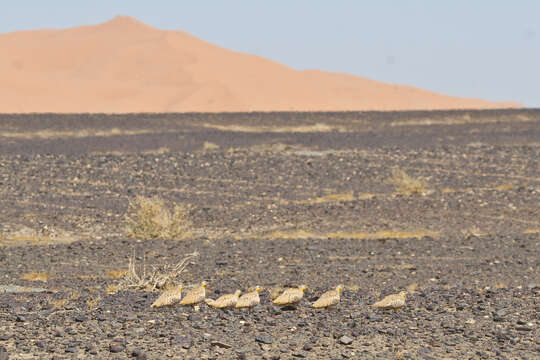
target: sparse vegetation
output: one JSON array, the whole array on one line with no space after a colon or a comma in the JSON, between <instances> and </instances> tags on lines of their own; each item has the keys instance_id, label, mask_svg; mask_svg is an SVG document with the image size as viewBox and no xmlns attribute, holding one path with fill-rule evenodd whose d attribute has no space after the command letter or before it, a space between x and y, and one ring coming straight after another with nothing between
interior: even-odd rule
<instances>
[{"instance_id":1,"label":"sparse vegetation","mask_svg":"<svg viewBox=\"0 0 540 360\"><path fill-rule=\"evenodd\" d=\"M211 142L205 141L203 144L203 150L214 150L219 149L219 145L216 144Z\"/></svg>"},{"instance_id":2,"label":"sparse vegetation","mask_svg":"<svg viewBox=\"0 0 540 360\"><path fill-rule=\"evenodd\" d=\"M55 299L49 298L47 302L51 305L50 306L54 308L61 308L65 306L68 302L68 299Z\"/></svg>"},{"instance_id":3,"label":"sparse vegetation","mask_svg":"<svg viewBox=\"0 0 540 360\"><path fill-rule=\"evenodd\" d=\"M404 195L424 195L427 190L427 184L421 177L415 178L410 176L402 170L398 169L393 169L392 175L389 179L390 183L394 184L397 193Z\"/></svg>"},{"instance_id":4,"label":"sparse vegetation","mask_svg":"<svg viewBox=\"0 0 540 360\"><path fill-rule=\"evenodd\" d=\"M181 239L190 235L191 223L189 219L188 211L185 206L176 204L172 212L166 207L163 200L159 197L147 198L139 196L129 204L128 215L125 216L128 223L127 234L130 237L140 239L150 239L154 238L169 239Z\"/></svg>"},{"instance_id":5,"label":"sparse vegetation","mask_svg":"<svg viewBox=\"0 0 540 360\"><path fill-rule=\"evenodd\" d=\"M177 284L180 275L195 257L199 256L198 252L194 252L185 256L182 260L175 264L167 264L160 266L153 266L151 271L147 272L146 262L144 258L142 265L138 266L136 264L135 254L129 259L129 270L120 282L119 287L121 289L134 289L145 290L166 289L171 288Z\"/></svg>"},{"instance_id":6,"label":"sparse vegetation","mask_svg":"<svg viewBox=\"0 0 540 360\"><path fill-rule=\"evenodd\" d=\"M25 280L32 281L40 281L44 282L48 281L51 277L50 275L44 272L30 272L22 275L21 278Z\"/></svg>"},{"instance_id":7,"label":"sparse vegetation","mask_svg":"<svg viewBox=\"0 0 540 360\"><path fill-rule=\"evenodd\" d=\"M124 269L107 269L106 272L107 277L113 279L118 279L122 278L126 275L128 271Z\"/></svg>"},{"instance_id":8,"label":"sparse vegetation","mask_svg":"<svg viewBox=\"0 0 540 360\"><path fill-rule=\"evenodd\" d=\"M98 307L100 300L101 302L101 297L97 296L95 297L90 297L86 300L86 304L89 310L92 310Z\"/></svg>"}]
</instances>

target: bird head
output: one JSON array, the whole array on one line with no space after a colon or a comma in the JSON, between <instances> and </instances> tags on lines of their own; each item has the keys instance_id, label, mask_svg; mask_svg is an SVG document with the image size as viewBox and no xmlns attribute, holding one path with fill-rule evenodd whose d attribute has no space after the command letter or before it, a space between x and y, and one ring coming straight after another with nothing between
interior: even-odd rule
<instances>
[{"instance_id":1,"label":"bird head","mask_svg":"<svg viewBox=\"0 0 540 360\"><path fill-rule=\"evenodd\" d=\"M336 288L336 290L338 293L342 291L343 289L343 285L338 285Z\"/></svg>"},{"instance_id":2,"label":"bird head","mask_svg":"<svg viewBox=\"0 0 540 360\"><path fill-rule=\"evenodd\" d=\"M182 291L183 287L183 285L178 285L177 287L177 291L180 292Z\"/></svg>"},{"instance_id":3,"label":"bird head","mask_svg":"<svg viewBox=\"0 0 540 360\"><path fill-rule=\"evenodd\" d=\"M257 293L259 293L263 290L262 287L258 286L256 286L255 291Z\"/></svg>"},{"instance_id":4,"label":"bird head","mask_svg":"<svg viewBox=\"0 0 540 360\"><path fill-rule=\"evenodd\" d=\"M401 291L399 294L401 297L406 298L406 295L409 293L406 291Z\"/></svg>"},{"instance_id":5,"label":"bird head","mask_svg":"<svg viewBox=\"0 0 540 360\"><path fill-rule=\"evenodd\" d=\"M309 288L305 285L300 285L298 288L303 292L304 292Z\"/></svg>"},{"instance_id":6,"label":"bird head","mask_svg":"<svg viewBox=\"0 0 540 360\"><path fill-rule=\"evenodd\" d=\"M236 296L240 296L241 292L241 290L236 290L234 294Z\"/></svg>"},{"instance_id":7,"label":"bird head","mask_svg":"<svg viewBox=\"0 0 540 360\"><path fill-rule=\"evenodd\" d=\"M201 287L204 288L207 286L207 283L208 282L204 281L201 283Z\"/></svg>"}]
</instances>

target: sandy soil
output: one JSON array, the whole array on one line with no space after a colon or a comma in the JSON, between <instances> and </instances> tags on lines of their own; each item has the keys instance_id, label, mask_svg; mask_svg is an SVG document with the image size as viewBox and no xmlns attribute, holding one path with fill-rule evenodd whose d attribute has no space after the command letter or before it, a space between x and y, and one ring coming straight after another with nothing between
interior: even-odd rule
<instances>
[{"instance_id":1,"label":"sandy soil","mask_svg":"<svg viewBox=\"0 0 540 360\"><path fill-rule=\"evenodd\" d=\"M106 115L1 115L0 125L0 358L7 352L11 359L139 358L248 359L330 358L429 359L533 359L538 355L540 227L540 110L386 113L331 113ZM180 279L187 285L207 280L209 297L258 285L263 285L262 304L251 311L216 311L204 305L198 308L150 309L159 292L114 290L132 255L149 266L173 263L195 249L201 253ZM138 195L163 197L169 204L188 204L193 236L183 240L135 240L124 234L127 204ZM270 290L303 283L310 287L297 309L279 309L270 304ZM310 301L339 283L346 285L340 305L332 311L311 309ZM378 311L368 306L384 295L408 289L407 305L397 313ZM406 195L389 181L396 168L426 182L420 194Z\"/></svg>"}]
</instances>

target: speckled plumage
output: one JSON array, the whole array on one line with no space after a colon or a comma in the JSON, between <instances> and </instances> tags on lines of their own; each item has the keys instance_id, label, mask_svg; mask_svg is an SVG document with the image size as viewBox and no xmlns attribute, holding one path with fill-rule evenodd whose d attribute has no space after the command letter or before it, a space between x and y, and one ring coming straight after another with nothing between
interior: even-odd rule
<instances>
[{"instance_id":1,"label":"speckled plumage","mask_svg":"<svg viewBox=\"0 0 540 360\"><path fill-rule=\"evenodd\" d=\"M331 290L324 293L319 297L319 299L314 302L313 305L314 308L324 308L333 306L339 303L340 301L340 292L342 291L343 287L342 285L338 285L334 290Z\"/></svg>"},{"instance_id":2,"label":"speckled plumage","mask_svg":"<svg viewBox=\"0 0 540 360\"><path fill-rule=\"evenodd\" d=\"M204 301L205 297L205 288L207 284L204 280L201 285L202 286L200 286L189 291L186 295L180 302L181 305L194 305L202 301Z\"/></svg>"},{"instance_id":3,"label":"speckled plumage","mask_svg":"<svg viewBox=\"0 0 540 360\"><path fill-rule=\"evenodd\" d=\"M304 293L307 288L308 287L304 285L302 285L297 288L291 288L287 289L279 296L272 302L277 305L296 305L303 297Z\"/></svg>"},{"instance_id":4,"label":"speckled plumage","mask_svg":"<svg viewBox=\"0 0 540 360\"><path fill-rule=\"evenodd\" d=\"M222 296L215 300L211 299L205 299L206 303L210 306L214 308L220 308L235 307L237 303L240 296L241 292L242 291L238 290L233 294L227 294Z\"/></svg>"},{"instance_id":5,"label":"speckled plumage","mask_svg":"<svg viewBox=\"0 0 540 360\"><path fill-rule=\"evenodd\" d=\"M404 306L405 304L406 297L407 293L406 291L402 291L401 293L389 295L384 298L376 303L372 304L373 307L380 309L391 309L396 310Z\"/></svg>"},{"instance_id":6,"label":"speckled plumage","mask_svg":"<svg viewBox=\"0 0 540 360\"><path fill-rule=\"evenodd\" d=\"M177 287L176 288L164 291L152 304L151 307L155 307L172 306L180 302L182 297L182 289L183 287L181 285Z\"/></svg>"},{"instance_id":7,"label":"speckled plumage","mask_svg":"<svg viewBox=\"0 0 540 360\"><path fill-rule=\"evenodd\" d=\"M260 300L259 293L262 289L261 287L257 286L254 291L245 294L240 297L237 302L235 306L237 308L251 308L255 306L260 304Z\"/></svg>"}]
</instances>

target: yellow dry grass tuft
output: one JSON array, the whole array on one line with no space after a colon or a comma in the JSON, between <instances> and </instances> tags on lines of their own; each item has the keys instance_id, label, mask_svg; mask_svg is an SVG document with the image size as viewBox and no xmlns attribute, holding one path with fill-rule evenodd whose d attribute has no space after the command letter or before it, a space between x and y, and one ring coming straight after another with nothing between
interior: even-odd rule
<instances>
[{"instance_id":1,"label":"yellow dry grass tuft","mask_svg":"<svg viewBox=\"0 0 540 360\"><path fill-rule=\"evenodd\" d=\"M25 280L32 281L40 281L44 282L48 281L51 277L50 275L44 272L30 272L22 275L21 278Z\"/></svg>"},{"instance_id":2,"label":"yellow dry grass tuft","mask_svg":"<svg viewBox=\"0 0 540 360\"><path fill-rule=\"evenodd\" d=\"M324 233L317 233L304 230L297 230L289 232L277 231L268 234L243 237L246 238L261 237L275 239L350 239L365 240L396 239L419 238L426 236L432 237L436 237L440 234L434 231L424 230L405 231L403 230L385 230L372 233L364 232L347 232L343 231Z\"/></svg>"},{"instance_id":3,"label":"yellow dry grass tuft","mask_svg":"<svg viewBox=\"0 0 540 360\"><path fill-rule=\"evenodd\" d=\"M387 180L394 185L397 193L404 195L422 195L426 194L427 190L427 184L421 177L415 178L410 176L403 171L404 170L394 169L391 177Z\"/></svg>"},{"instance_id":4,"label":"yellow dry grass tuft","mask_svg":"<svg viewBox=\"0 0 540 360\"><path fill-rule=\"evenodd\" d=\"M68 299L48 299L48 304L55 308L61 308L65 306L68 302Z\"/></svg>"},{"instance_id":5,"label":"yellow dry grass tuft","mask_svg":"<svg viewBox=\"0 0 540 360\"><path fill-rule=\"evenodd\" d=\"M216 144L211 142L205 141L203 144L203 150L214 150L219 149L219 145Z\"/></svg>"},{"instance_id":6,"label":"yellow dry grass tuft","mask_svg":"<svg viewBox=\"0 0 540 360\"><path fill-rule=\"evenodd\" d=\"M126 219L128 223L127 234L130 237L140 239L151 239L155 238L168 239L182 239L190 236L191 222L189 219L188 211L186 207L182 205L175 205L172 213L166 206L163 200L158 197L148 198L137 196L134 201L130 202L128 212Z\"/></svg>"},{"instance_id":7,"label":"yellow dry grass tuft","mask_svg":"<svg viewBox=\"0 0 540 360\"><path fill-rule=\"evenodd\" d=\"M540 233L540 229L534 229L530 228L532 229L527 229L522 232L525 234L538 234Z\"/></svg>"},{"instance_id":8,"label":"yellow dry grass tuft","mask_svg":"<svg viewBox=\"0 0 540 360\"><path fill-rule=\"evenodd\" d=\"M101 299L98 295L97 297L91 297L86 300L86 304L88 309L91 310L95 309L98 306Z\"/></svg>"},{"instance_id":9,"label":"yellow dry grass tuft","mask_svg":"<svg viewBox=\"0 0 540 360\"><path fill-rule=\"evenodd\" d=\"M509 191L514 190L518 188L519 187L514 184L508 183L504 183L495 187L496 190L501 191Z\"/></svg>"},{"instance_id":10,"label":"yellow dry grass tuft","mask_svg":"<svg viewBox=\"0 0 540 360\"><path fill-rule=\"evenodd\" d=\"M110 295L113 294L114 294L120 290L121 289L119 285L115 284L110 284L112 285L108 285L106 289L106 293Z\"/></svg>"},{"instance_id":11,"label":"yellow dry grass tuft","mask_svg":"<svg viewBox=\"0 0 540 360\"><path fill-rule=\"evenodd\" d=\"M222 125L206 123L202 125L207 128L211 128L223 131L237 132L256 133L301 133L324 132L331 132L335 131L340 132L346 132L347 130L344 126L330 125L322 123L318 123L311 125L287 126L259 126L237 125Z\"/></svg>"},{"instance_id":12,"label":"yellow dry grass tuft","mask_svg":"<svg viewBox=\"0 0 540 360\"><path fill-rule=\"evenodd\" d=\"M351 201L355 200L355 198L352 192L348 192L350 193L343 193L333 194L315 198L316 199L303 201L301 202L308 203L318 204L323 203L338 202L343 201Z\"/></svg>"},{"instance_id":13,"label":"yellow dry grass tuft","mask_svg":"<svg viewBox=\"0 0 540 360\"><path fill-rule=\"evenodd\" d=\"M124 277L127 274L128 270L122 269L110 269L105 271L108 278L113 279L120 279Z\"/></svg>"}]
</instances>

